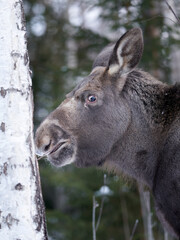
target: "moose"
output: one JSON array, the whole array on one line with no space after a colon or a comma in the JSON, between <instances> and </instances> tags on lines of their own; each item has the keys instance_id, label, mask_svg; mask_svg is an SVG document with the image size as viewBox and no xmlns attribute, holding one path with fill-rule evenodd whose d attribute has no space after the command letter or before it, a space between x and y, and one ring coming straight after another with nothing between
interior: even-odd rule
<instances>
[{"instance_id":1,"label":"moose","mask_svg":"<svg viewBox=\"0 0 180 240\"><path fill-rule=\"evenodd\" d=\"M91 73L68 94L65 99L41 124L37 130L35 139L37 151L41 154L47 155L48 160L54 165L58 167L73 163L78 167L96 166L109 171L113 171L117 174L123 173L136 180L148 186L153 195L157 215L161 222L168 231L178 239L180 239L180 85L177 84L170 86L156 79L148 73L136 68L141 58L143 51L143 38L141 29L137 28L133 28L125 33L115 44L108 45L95 59Z\"/></svg>"}]
</instances>

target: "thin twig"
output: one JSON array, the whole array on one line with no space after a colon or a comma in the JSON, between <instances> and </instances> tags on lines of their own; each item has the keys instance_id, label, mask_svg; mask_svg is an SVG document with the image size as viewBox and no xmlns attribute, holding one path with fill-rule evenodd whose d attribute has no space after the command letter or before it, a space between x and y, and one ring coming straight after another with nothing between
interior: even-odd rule
<instances>
[{"instance_id":1,"label":"thin twig","mask_svg":"<svg viewBox=\"0 0 180 240\"><path fill-rule=\"evenodd\" d=\"M147 215L147 220L148 236L148 240L154 240L153 232L152 217L150 202L150 192L148 191L144 191L143 193L144 197L145 205L146 203Z\"/></svg>"},{"instance_id":2,"label":"thin twig","mask_svg":"<svg viewBox=\"0 0 180 240\"><path fill-rule=\"evenodd\" d=\"M164 232L164 240L168 240L168 233L165 229Z\"/></svg>"},{"instance_id":3,"label":"thin twig","mask_svg":"<svg viewBox=\"0 0 180 240\"><path fill-rule=\"evenodd\" d=\"M99 226L102 214L104 202L105 197L102 197L100 208L99 213L99 215L96 226L96 232Z\"/></svg>"},{"instance_id":4,"label":"thin twig","mask_svg":"<svg viewBox=\"0 0 180 240\"><path fill-rule=\"evenodd\" d=\"M180 25L180 20L178 16L177 16L175 12L168 2L165 0L166 3L168 7L173 14L177 20Z\"/></svg>"},{"instance_id":5,"label":"thin twig","mask_svg":"<svg viewBox=\"0 0 180 240\"><path fill-rule=\"evenodd\" d=\"M92 219L92 224L93 236L93 240L96 240L96 233L95 218L96 204L96 200L94 195L93 197L93 204Z\"/></svg>"},{"instance_id":6,"label":"thin twig","mask_svg":"<svg viewBox=\"0 0 180 240\"><path fill-rule=\"evenodd\" d=\"M62 142L62 140L58 142L53 148L48 151L45 152L42 156L37 154L36 156L40 156L36 158L38 159L36 160L39 160L43 158L44 157L46 157L59 149L63 146L69 142L67 140L63 140Z\"/></svg>"},{"instance_id":7,"label":"thin twig","mask_svg":"<svg viewBox=\"0 0 180 240\"><path fill-rule=\"evenodd\" d=\"M137 218L133 227L132 233L130 239L131 240L133 239L137 226L139 222L139 220Z\"/></svg>"},{"instance_id":8,"label":"thin twig","mask_svg":"<svg viewBox=\"0 0 180 240\"><path fill-rule=\"evenodd\" d=\"M156 15L150 18L139 20L137 21L140 23L147 22L157 18L164 18L168 19L174 23L177 23L175 21L168 17L160 15L159 13L158 15ZM127 23L126 24L126 25L129 24L133 23L135 21L131 21Z\"/></svg>"},{"instance_id":9,"label":"thin twig","mask_svg":"<svg viewBox=\"0 0 180 240\"><path fill-rule=\"evenodd\" d=\"M38 161L43 158L48 156L46 155L46 153L45 155L43 155L39 157L37 155L36 159L37 157L37 161Z\"/></svg>"}]
</instances>

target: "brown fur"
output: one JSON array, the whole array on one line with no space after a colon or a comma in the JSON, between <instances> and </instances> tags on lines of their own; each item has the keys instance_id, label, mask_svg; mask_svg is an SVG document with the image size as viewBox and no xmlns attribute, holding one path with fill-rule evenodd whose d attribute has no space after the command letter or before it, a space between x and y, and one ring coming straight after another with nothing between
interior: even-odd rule
<instances>
[{"instance_id":1,"label":"brown fur","mask_svg":"<svg viewBox=\"0 0 180 240\"><path fill-rule=\"evenodd\" d=\"M43 152L50 151L48 158L53 165L60 166L74 162L77 167L97 166L114 171L118 173L122 172L133 178L146 184L152 190L154 197L158 215L161 221L168 230L175 236L180 237L180 85L169 86L157 80L147 73L135 68L141 57L143 49L143 41L142 34L140 29L133 29L126 33L119 39L115 45L110 45L103 50L98 56L93 65L93 70L72 92L68 94L64 102L48 116L46 120L41 124L36 134L36 145L39 151ZM90 103L89 99L95 99L96 101Z\"/></svg>"}]
</instances>

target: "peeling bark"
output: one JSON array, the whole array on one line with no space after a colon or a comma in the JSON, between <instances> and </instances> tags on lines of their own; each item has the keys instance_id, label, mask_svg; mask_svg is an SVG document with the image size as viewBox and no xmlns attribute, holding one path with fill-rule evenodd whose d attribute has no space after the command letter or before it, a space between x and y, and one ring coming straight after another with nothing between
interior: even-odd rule
<instances>
[{"instance_id":1,"label":"peeling bark","mask_svg":"<svg viewBox=\"0 0 180 240\"><path fill-rule=\"evenodd\" d=\"M29 59L27 49L27 44L25 22L23 8L23 2L20 0L1 0L0 3L0 196L0 239L10 239L43 240L47 239L46 225L44 205L42 197L38 166L36 161L35 154L33 136L33 106L32 85L29 67Z\"/></svg>"}]
</instances>

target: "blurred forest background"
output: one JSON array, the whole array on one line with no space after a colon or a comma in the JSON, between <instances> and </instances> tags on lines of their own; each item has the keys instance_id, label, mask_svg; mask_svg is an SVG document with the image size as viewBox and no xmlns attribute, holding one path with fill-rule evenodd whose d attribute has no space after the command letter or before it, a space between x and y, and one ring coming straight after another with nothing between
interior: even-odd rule
<instances>
[{"instance_id":1,"label":"blurred forest background","mask_svg":"<svg viewBox=\"0 0 180 240\"><path fill-rule=\"evenodd\" d=\"M28 45L32 73L35 107L34 123L36 128L49 113L61 103L65 96L84 76L88 75L91 70L92 63L99 51L110 42L115 41L127 30L133 27L139 27L143 30L145 46L143 57L139 66L164 82L174 82L179 81L180 71L180 26L164 0L38 0L25 0L24 5L27 23ZM97 240L130 240L135 222L139 222L132 240L150 240L145 222L151 219L153 235L151 239L165 240L172 239L164 231L156 217L153 205L153 199L151 199L151 207L147 217L145 215L142 197L142 187L138 187L134 180L128 181L121 177L108 174L104 184L104 173L93 168L85 169L79 169L72 166L68 166L61 169L55 169L46 161L41 160L40 165L41 179L46 209L48 232L51 240L92 240L92 221L93 195L98 203L103 199L104 205L101 221L97 233ZM167 1L180 17L180 1ZM102 197L102 187L105 183L108 187L106 196ZM100 207L96 207L97 220Z\"/></svg>"}]
</instances>

